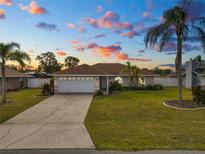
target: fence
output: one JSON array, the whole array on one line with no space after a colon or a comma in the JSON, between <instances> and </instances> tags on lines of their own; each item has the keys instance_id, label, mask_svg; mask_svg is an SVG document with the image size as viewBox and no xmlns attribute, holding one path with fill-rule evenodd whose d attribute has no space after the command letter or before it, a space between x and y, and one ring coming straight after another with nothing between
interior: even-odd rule
<instances>
[{"instance_id":1,"label":"fence","mask_svg":"<svg viewBox=\"0 0 205 154\"><path fill-rule=\"evenodd\" d=\"M42 84L49 83L51 79L52 78L29 78L28 81L28 87L31 88L40 88L44 85Z\"/></svg>"}]
</instances>

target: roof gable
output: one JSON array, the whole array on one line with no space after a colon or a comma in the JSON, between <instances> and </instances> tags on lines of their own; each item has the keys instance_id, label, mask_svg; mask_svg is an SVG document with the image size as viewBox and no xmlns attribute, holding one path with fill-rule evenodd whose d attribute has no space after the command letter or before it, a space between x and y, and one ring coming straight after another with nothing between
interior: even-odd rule
<instances>
[{"instance_id":1,"label":"roof gable","mask_svg":"<svg viewBox=\"0 0 205 154\"><path fill-rule=\"evenodd\" d=\"M17 71L8 67L5 67L5 76L8 77L30 77L30 76L23 73ZM0 77L2 77L1 70L0 72Z\"/></svg>"}]
</instances>

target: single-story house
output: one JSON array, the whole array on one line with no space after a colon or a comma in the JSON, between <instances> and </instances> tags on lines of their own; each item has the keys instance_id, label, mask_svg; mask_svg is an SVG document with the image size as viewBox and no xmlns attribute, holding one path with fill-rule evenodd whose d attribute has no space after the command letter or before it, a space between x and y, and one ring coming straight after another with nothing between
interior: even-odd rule
<instances>
[{"instance_id":1,"label":"single-story house","mask_svg":"<svg viewBox=\"0 0 205 154\"><path fill-rule=\"evenodd\" d=\"M128 86L129 84L129 77L127 73L123 73L122 70L124 69L125 65L118 63L96 63L98 64L90 65L84 64L76 67L67 69L57 72L53 74L54 78L54 85L55 93L93 93L97 91L98 90L106 90L107 93L109 93L109 88L110 82L114 80L118 80L123 86ZM142 69L139 76L141 80L140 79L141 84L147 85L152 84L154 84L154 77L159 76L145 69Z\"/></svg>"},{"instance_id":2,"label":"single-story house","mask_svg":"<svg viewBox=\"0 0 205 154\"><path fill-rule=\"evenodd\" d=\"M28 86L28 79L30 76L23 73L17 71L8 67L5 67L5 72L6 80L5 87L6 85L6 90L17 90L23 88L27 88ZM1 71L0 72L0 93L2 89L1 88L1 83L2 85L1 81L2 83L1 78L2 78Z\"/></svg>"}]
</instances>

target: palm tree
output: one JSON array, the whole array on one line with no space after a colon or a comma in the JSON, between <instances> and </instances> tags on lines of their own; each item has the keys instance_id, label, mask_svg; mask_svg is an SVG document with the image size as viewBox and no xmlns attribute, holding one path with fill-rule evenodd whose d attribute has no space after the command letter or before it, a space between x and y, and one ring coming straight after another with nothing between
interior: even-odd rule
<instances>
[{"instance_id":1,"label":"palm tree","mask_svg":"<svg viewBox=\"0 0 205 154\"><path fill-rule=\"evenodd\" d=\"M135 85L135 89L138 84L138 80L139 74L140 69L135 65L136 66L132 66L131 70L132 74L133 79L134 77Z\"/></svg>"},{"instance_id":2,"label":"palm tree","mask_svg":"<svg viewBox=\"0 0 205 154\"><path fill-rule=\"evenodd\" d=\"M126 65L123 69L122 72L127 73L128 73L129 79L129 90L131 90L131 80L132 70L132 66L130 62L128 61L127 60Z\"/></svg>"},{"instance_id":3,"label":"palm tree","mask_svg":"<svg viewBox=\"0 0 205 154\"><path fill-rule=\"evenodd\" d=\"M144 41L147 48L148 46L152 48L159 43L160 52L166 45L168 41L169 42L173 37L174 35L177 39L177 50L175 63L176 65L176 69L178 80L178 102L181 103L182 101L182 51L183 41L184 41L192 37L197 39L201 41L202 46L205 50L205 30L204 32L205 24L205 17L200 17L190 18L186 9L185 10L183 6L175 6L175 7L168 10L164 12L163 17L163 22L149 29L146 35L145 36Z\"/></svg>"},{"instance_id":4,"label":"palm tree","mask_svg":"<svg viewBox=\"0 0 205 154\"><path fill-rule=\"evenodd\" d=\"M0 59L1 67L2 83L2 103L6 103L6 97L5 80L5 68L6 62L11 61L15 61L19 63L22 67L25 66L25 62L23 61L29 61L30 63L30 58L28 54L24 52L20 51L20 45L17 43L12 42L10 43L0 43Z\"/></svg>"}]
</instances>

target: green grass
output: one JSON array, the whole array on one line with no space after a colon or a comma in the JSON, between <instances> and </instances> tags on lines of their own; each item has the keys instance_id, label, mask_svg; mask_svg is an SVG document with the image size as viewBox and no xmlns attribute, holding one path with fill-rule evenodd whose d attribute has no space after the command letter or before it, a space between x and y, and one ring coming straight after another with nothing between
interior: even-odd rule
<instances>
[{"instance_id":1,"label":"green grass","mask_svg":"<svg viewBox=\"0 0 205 154\"><path fill-rule=\"evenodd\" d=\"M4 105L0 105L0 123L2 123L7 120L22 112L27 109L40 102L47 97L43 96L35 96L39 94L40 94L41 90L39 89L23 89L25 90L21 90L13 92L9 92L7 93L7 97L8 103Z\"/></svg>"},{"instance_id":2,"label":"green grass","mask_svg":"<svg viewBox=\"0 0 205 154\"><path fill-rule=\"evenodd\" d=\"M168 88L163 91L146 91L124 92L107 96L98 96L94 98L88 113L85 123L89 133L97 149L134 150L159 149L176 149L205 150L205 110L200 110L190 111L173 109L163 106L163 101L171 99L177 99L177 88ZM183 96L184 94L184 99L191 99L191 91L184 89Z\"/></svg>"}]
</instances>

